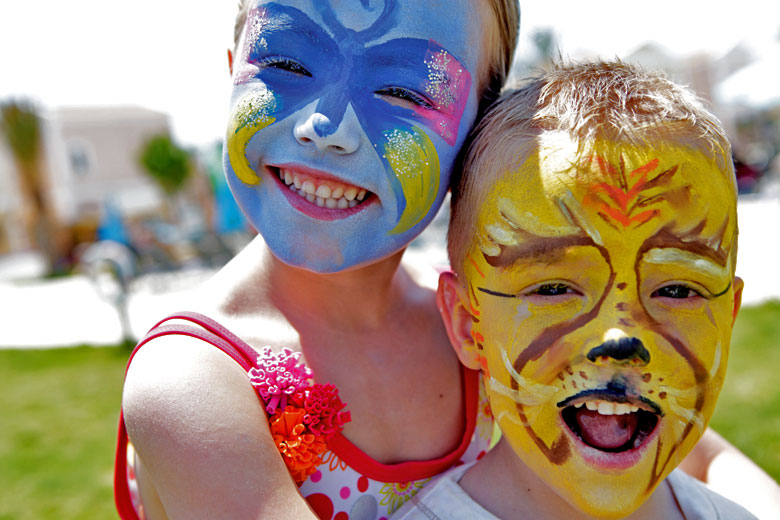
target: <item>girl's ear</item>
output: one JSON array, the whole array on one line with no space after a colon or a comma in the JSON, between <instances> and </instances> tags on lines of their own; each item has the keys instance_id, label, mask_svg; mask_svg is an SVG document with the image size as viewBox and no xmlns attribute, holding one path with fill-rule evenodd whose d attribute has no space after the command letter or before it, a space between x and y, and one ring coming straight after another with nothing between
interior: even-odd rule
<instances>
[{"instance_id":1,"label":"girl's ear","mask_svg":"<svg viewBox=\"0 0 780 520\"><path fill-rule=\"evenodd\" d=\"M227 54L228 52L228 57L229 69L231 77L232 77L233 71L233 54L231 49L228 49Z\"/></svg>"},{"instance_id":2,"label":"girl's ear","mask_svg":"<svg viewBox=\"0 0 780 520\"><path fill-rule=\"evenodd\" d=\"M464 287L460 283L454 273L445 272L440 275L438 288L436 297L437 305L443 320L450 341L461 363L468 368L477 370L481 367L479 355L471 335L472 317Z\"/></svg>"}]
</instances>

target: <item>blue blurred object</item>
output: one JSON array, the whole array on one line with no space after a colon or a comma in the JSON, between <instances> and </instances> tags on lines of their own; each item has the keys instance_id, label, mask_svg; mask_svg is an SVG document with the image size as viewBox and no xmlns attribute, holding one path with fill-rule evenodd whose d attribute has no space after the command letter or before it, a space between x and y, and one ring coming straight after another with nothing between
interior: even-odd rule
<instances>
[{"instance_id":1,"label":"blue blurred object","mask_svg":"<svg viewBox=\"0 0 780 520\"><path fill-rule=\"evenodd\" d=\"M127 246L131 246L129 236L123 220L122 214L117 205L113 200L109 199L104 201L102 218L97 230L97 236L98 240L109 240L120 243Z\"/></svg>"}]
</instances>

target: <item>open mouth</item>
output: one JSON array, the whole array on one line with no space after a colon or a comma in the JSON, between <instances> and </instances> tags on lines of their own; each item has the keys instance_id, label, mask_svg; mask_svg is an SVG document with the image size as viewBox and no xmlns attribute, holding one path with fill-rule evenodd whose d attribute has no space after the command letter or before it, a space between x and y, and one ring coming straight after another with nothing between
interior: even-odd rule
<instances>
[{"instance_id":1,"label":"open mouth","mask_svg":"<svg viewBox=\"0 0 780 520\"><path fill-rule=\"evenodd\" d=\"M332 179L325 179L297 170L286 168L285 167L268 167L288 189L292 193L318 207L334 210L345 210L357 207L369 201L373 197L372 193L362 188Z\"/></svg>"},{"instance_id":2,"label":"open mouth","mask_svg":"<svg viewBox=\"0 0 780 520\"><path fill-rule=\"evenodd\" d=\"M659 422L660 410L654 403L644 399L630 400L625 397L618 397L611 395L599 395L593 392L585 392L559 403L562 419L571 432L585 444L599 451L611 453L621 453L640 448L651 435Z\"/></svg>"}]
</instances>

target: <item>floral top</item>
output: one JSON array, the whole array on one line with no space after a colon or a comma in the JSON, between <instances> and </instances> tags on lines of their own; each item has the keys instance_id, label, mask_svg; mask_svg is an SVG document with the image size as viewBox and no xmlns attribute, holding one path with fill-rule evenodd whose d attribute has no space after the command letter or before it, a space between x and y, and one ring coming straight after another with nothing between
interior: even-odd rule
<instances>
[{"instance_id":1,"label":"floral top","mask_svg":"<svg viewBox=\"0 0 780 520\"><path fill-rule=\"evenodd\" d=\"M137 346L136 350L153 338L169 334L183 334L203 339L226 353L244 368L268 414L271 431L278 448L302 494L320 518L326 520L385 520L433 478L451 467L476 460L488 450L493 431L493 420L479 372L462 368L462 392L466 423L460 443L455 449L440 458L423 461L409 461L396 464L381 464L363 452L341 434L342 427L350 418L333 385L310 384L313 373L298 360L300 354L287 350L275 354L268 347L259 353L213 320L195 313L179 313L159 322ZM115 466L115 500L120 517L124 519L144 519L143 508L136 490L132 446L128 441L121 415ZM187 320L199 326L177 325L162 325L169 320Z\"/></svg>"}]
</instances>

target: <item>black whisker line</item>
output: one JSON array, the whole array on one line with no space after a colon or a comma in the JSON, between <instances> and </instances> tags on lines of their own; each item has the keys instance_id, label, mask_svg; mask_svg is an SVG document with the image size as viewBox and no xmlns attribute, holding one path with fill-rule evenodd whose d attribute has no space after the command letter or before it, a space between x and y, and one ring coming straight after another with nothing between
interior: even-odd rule
<instances>
[{"instance_id":1,"label":"black whisker line","mask_svg":"<svg viewBox=\"0 0 780 520\"><path fill-rule=\"evenodd\" d=\"M516 298L517 296L515 295L503 293L480 287L477 287L478 290L484 293L496 296L507 298Z\"/></svg>"}]
</instances>

